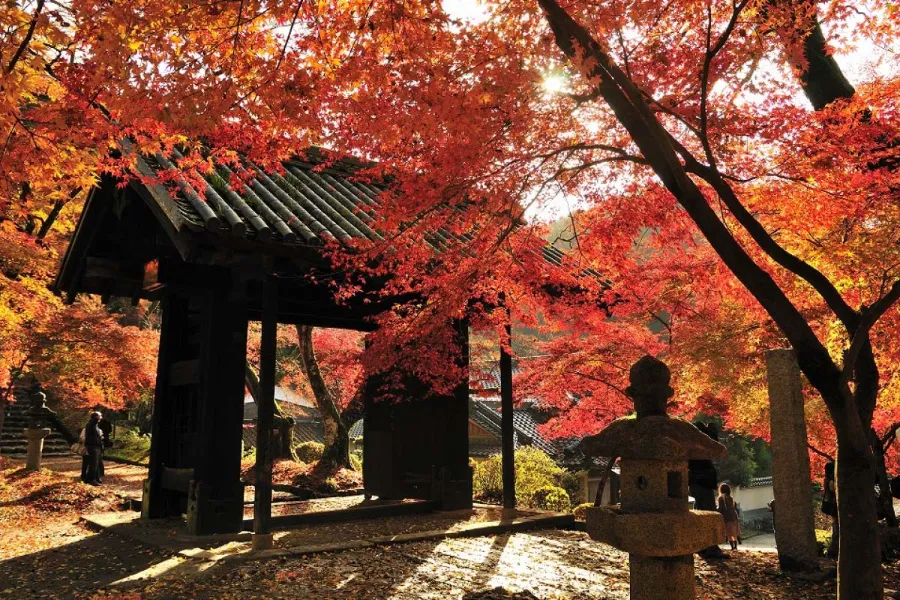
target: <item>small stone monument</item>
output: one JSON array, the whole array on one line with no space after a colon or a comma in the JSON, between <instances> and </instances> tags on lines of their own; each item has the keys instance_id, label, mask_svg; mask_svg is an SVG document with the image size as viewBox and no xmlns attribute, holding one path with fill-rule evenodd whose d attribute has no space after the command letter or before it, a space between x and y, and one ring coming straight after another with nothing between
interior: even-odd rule
<instances>
[{"instance_id":1,"label":"small stone monument","mask_svg":"<svg viewBox=\"0 0 900 600\"><path fill-rule=\"evenodd\" d=\"M766 352L767 377L770 411L773 485L774 495L777 500L777 509L774 513L775 536L780 566L785 571L815 571L819 568L817 556L812 490L810 483L810 465L801 374L794 351L790 349L774 349Z\"/></svg>"},{"instance_id":2,"label":"small stone monument","mask_svg":"<svg viewBox=\"0 0 900 600\"><path fill-rule=\"evenodd\" d=\"M617 419L601 432L584 440L583 449L587 456L621 456L621 505L588 508L586 512L587 530L592 539L609 544L630 553L630 588L632 600L686 600L695 598L693 556L698 550L725 542L724 522L719 512L688 510L688 461L696 459L716 459L724 456L727 450L687 421L667 416L667 403L673 394L668 366L656 359L646 355L631 367L630 386L625 390L635 403L636 415Z\"/></svg>"},{"instance_id":3,"label":"small stone monument","mask_svg":"<svg viewBox=\"0 0 900 600\"><path fill-rule=\"evenodd\" d=\"M45 425L50 416L56 414L46 406L46 395L39 391L34 391L30 396L31 404L27 414L29 419L28 427L24 429L24 435L27 441L26 470L39 471L41 467L42 452L44 439L50 435L51 429Z\"/></svg>"}]
</instances>

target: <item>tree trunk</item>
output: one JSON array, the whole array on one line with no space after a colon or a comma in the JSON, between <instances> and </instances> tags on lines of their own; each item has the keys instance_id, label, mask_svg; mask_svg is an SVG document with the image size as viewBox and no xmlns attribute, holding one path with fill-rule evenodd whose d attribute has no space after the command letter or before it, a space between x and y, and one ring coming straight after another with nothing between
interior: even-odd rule
<instances>
[{"instance_id":1,"label":"tree trunk","mask_svg":"<svg viewBox=\"0 0 900 600\"><path fill-rule=\"evenodd\" d=\"M893 505L893 499L891 495L890 484L887 473L884 454L881 442L875 430L871 429L870 437L875 459L875 468L878 486L879 486L878 505L878 513L884 515L887 526L892 527L897 527L898 523L895 511Z\"/></svg>"},{"instance_id":2,"label":"tree trunk","mask_svg":"<svg viewBox=\"0 0 900 600\"><path fill-rule=\"evenodd\" d=\"M59 215L66 202L62 200L57 200L43 222L39 230L35 236L37 240L43 240L49 232Z\"/></svg>"},{"instance_id":3,"label":"tree trunk","mask_svg":"<svg viewBox=\"0 0 900 600\"><path fill-rule=\"evenodd\" d=\"M835 424L838 436L836 470L839 529L838 598L842 600L881 600L883 596L883 587L881 563L882 557L874 490L875 476L874 459L866 432L859 426L858 416L848 414L846 419L836 420Z\"/></svg>"},{"instance_id":4,"label":"tree trunk","mask_svg":"<svg viewBox=\"0 0 900 600\"><path fill-rule=\"evenodd\" d=\"M312 327L303 325L296 325L301 360L318 408L322 417L325 435L323 456L319 464L324 467L336 467L351 468L350 458L349 427L341 418L340 412L332 394L320 371L316 356L312 339Z\"/></svg>"},{"instance_id":5,"label":"tree trunk","mask_svg":"<svg viewBox=\"0 0 900 600\"><path fill-rule=\"evenodd\" d=\"M276 399L275 406L274 425L278 432L277 436L273 436L272 453L273 459L288 459L299 462L293 443L293 419L284 415ZM257 404L261 393L259 379L248 360L245 364L245 381L251 396Z\"/></svg>"},{"instance_id":6,"label":"tree trunk","mask_svg":"<svg viewBox=\"0 0 900 600\"><path fill-rule=\"evenodd\" d=\"M746 208L715 167L705 167L664 128L648 104L643 92L615 62L601 44L555 0L538 0L561 51L571 59L591 83L594 93L607 104L639 150L645 162L677 200L727 267L767 312L795 350L801 370L813 386L822 394L838 434L837 480L840 527L839 596L841 600L881 600L883 593L880 546L873 486L875 482L874 459L868 437L870 424L869 401L874 408L874 397L861 398L859 405L844 380L844 375L803 315L767 271L745 250L733 233L720 219L687 170L704 178L762 250L778 263L812 285L836 314L860 318L859 313L847 306L834 286L821 272L781 248Z\"/></svg>"}]
</instances>

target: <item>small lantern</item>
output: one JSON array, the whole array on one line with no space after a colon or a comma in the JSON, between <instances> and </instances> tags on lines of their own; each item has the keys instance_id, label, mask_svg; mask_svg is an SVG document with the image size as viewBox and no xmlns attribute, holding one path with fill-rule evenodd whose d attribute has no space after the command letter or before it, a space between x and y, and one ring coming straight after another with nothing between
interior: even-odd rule
<instances>
[{"instance_id":1,"label":"small lantern","mask_svg":"<svg viewBox=\"0 0 900 600\"><path fill-rule=\"evenodd\" d=\"M688 460L717 459L725 455L726 449L686 421L667 416L667 402L673 394L668 366L658 360L646 355L631 367L630 384L626 391L635 403L636 416L620 418L599 433L584 440L583 449L587 456L621 456L621 505L594 507L586 510L587 531L592 538L630 553L631 595L632 600L686 600L695 598L694 587L693 552L725 541L724 521L718 512L690 510L688 496Z\"/></svg>"}]
</instances>

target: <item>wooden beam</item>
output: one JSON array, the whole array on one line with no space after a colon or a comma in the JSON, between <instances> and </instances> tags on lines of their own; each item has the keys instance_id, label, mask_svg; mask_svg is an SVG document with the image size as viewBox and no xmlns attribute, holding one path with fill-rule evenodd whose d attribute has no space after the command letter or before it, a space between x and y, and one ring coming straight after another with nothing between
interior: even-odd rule
<instances>
[{"instance_id":1,"label":"wooden beam","mask_svg":"<svg viewBox=\"0 0 900 600\"><path fill-rule=\"evenodd\" d=\"M165 284L157 282L149 285L143 288L140 293L140 298L151 300L160 300L167 291L167 287Z\"/></svg>"},{"instance_id":2,"label":"wooden beam","mask_svg":"<svg viewBox=\"0 0 900 600\"><path fill-rule=\"evenodd\" d=\"M502 478L503 492L503 506L507 509L514 509L516 505L515 484L513 399L512 380L512 356L501 343L500 356L501 419ZM505 307L506 316L505 337L504 343L511 348L511 330L509 309ZM504 299L501 295L501 302L505 304Z\"/></svg>"},{"instance_id":3,"label":"wooden beam","mask_svg":"<svg viewBox=\"0 0 900 600\"><path fill-rule=\"evenodd\" d=\"M277 283L273 275L267 275L264 285L263 297L262 327L260 353L260 384L261 392L258 405L254 511L254 548L263 549L273 546L270 530L272 491L272 470L271 437L274 419L275 378L278 315L277 308Z\"/></svg>"}]
</instances>

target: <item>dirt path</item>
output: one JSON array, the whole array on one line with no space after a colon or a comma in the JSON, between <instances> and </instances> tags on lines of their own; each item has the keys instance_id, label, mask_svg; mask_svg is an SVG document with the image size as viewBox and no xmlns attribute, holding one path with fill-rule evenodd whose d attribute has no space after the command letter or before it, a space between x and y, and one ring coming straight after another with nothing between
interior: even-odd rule
<instances>
[{"instance_id":1,"label":"dirt path","mask_svg":"<svg viewBox=\"0 0 900 600\"><path fill-rule=\"evenodd\" d=\"M105 472L103 486L111 491L125 497L141 499L143 481L147 475L147 467L130 465L104 460ZM81 472L81 457L73 455L62 457L47 457L42 462L42 467L52 470L64 476L79 480Z\"/></svg>"}]
</instances>

